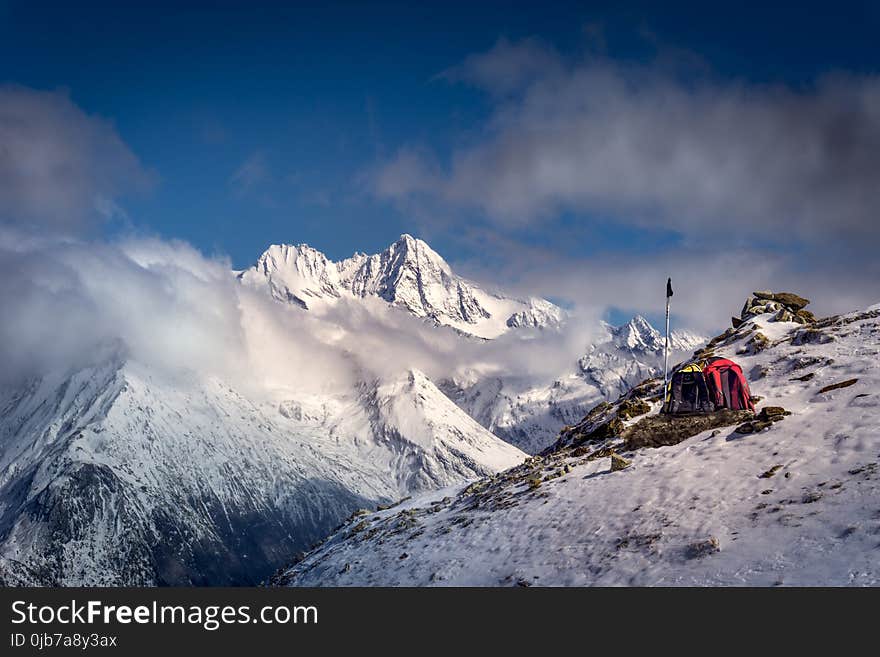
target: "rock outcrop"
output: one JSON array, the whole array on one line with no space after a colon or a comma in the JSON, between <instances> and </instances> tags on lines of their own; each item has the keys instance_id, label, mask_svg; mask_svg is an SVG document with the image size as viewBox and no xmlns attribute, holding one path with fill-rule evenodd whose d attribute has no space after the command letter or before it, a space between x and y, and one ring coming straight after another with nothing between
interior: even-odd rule
<instances>
[{"instance_id":1,"label":"rock outcrop","mask_svg":"<svg viewBox=\"0 0 880 657\"><path fill-rule=\"evenodd\" d=\"M641 449L675 445L706 430L741 424L756 418L752 411L723 409L708 413L681 415L649 414L660 400L662 381L649 378L613 403L603 402L598 405L577 425L564 428L558 440L544 455L569 452L575 455L585 455L589 458L612 456L615 450L626 453Z\"/></svg>"},{"instance_id":2,"label":"rock outcrop","mask_svg":"<svg viewBox=\"0 0 880 657\"><path fill-rule=\"evenodd\" d=\"M706 430L733 425L753 417L753 413L748 410L721 409L713 412L690 415L670 415L660 414L647 416L625 431L622 437L625 441L625 451L645 448L654 448L675 445Z\"/></svg>"},{"instance_id":3,"label":"rock outcrop","mask_svg":"<svg viewBox=\"0 0 880 657\"><path fill-rule=\"evenodd\" d=\"M791 415L791 412L779 406L765 406L756 417L740 425L736 429L736 433L743 434L756 433L766 428L770 427L774 423L783 420L786 416Z\"/></svg>"},{"instance_id":4,"label":"rock outcrop","mask_svg":"<svg viewBox=\"0 0 880 657\"><path fill-rule=\"evenodd\" d=\"M811 301L793 293L787 292L755 291L746 301L743 307L739 318L731 318L733 327L737 328L745 321L755 316L773 313L772 321L787 322L794 322L802 324L808 324L815 321L815 316L809 311L804 309Z\"/></svg>"}]
</instances>

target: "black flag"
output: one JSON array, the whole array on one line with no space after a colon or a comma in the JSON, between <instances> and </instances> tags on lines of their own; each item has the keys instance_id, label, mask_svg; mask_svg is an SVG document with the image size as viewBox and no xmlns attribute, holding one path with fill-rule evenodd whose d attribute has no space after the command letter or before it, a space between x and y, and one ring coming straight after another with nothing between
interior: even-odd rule
<instances>
[{"instance_id":1,"label":"black flag","mask_svg":"<svg viewBox=\"0 0 880 657\"><path fill-rule=\"evenodd\" d=\"M667 278L666 294L667 298L673 296L673 290L671 284L671 278Z\"/></svg>"}]
</instances>

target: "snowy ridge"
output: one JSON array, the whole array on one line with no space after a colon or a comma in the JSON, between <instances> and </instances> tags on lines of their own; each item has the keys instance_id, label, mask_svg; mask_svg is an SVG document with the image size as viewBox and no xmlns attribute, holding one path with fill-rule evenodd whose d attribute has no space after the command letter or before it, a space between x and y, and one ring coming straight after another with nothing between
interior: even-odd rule
<instances>
[{"instance_id":1,"label":"snowy ridge","mask_svg":"<svg viewBox=\"0 0 880 657\"><path fill-rule=\"evenodd\" d=\"M613 399L641 381L662 374L664 338L647 320L638 315L618 328L603 322L597 340L569 371L549 382L519 377L496 376L448 381L440 387L471 416L492 432L529 453L537 453L553 442L562 426L576 423L590 408L603 399ZM670 334L670 365L688 355L696 348L705 343L706 338L688 331L673 330Z\"/></svg>"},{"instance_id":2,"label":"snowy ridge","mask_svg":"<svg viewBox=\"0 0 880 657\"><path fill-rule=\"evenodd\" d=\"M641 315L636 315L627 324L617 327L612 326L606 322L601 323L608 335L608 340L621 349L625 349L633 353L647 353L654 354L661 353L665 346L665 340L662 334L656 329ZM671 330L670 335L669 346L671 351L688 351L705 342L705 338L687 330Z\"/></svg>"},{"instance_id":3,"label":"snowy ridge","mask_svg":"<svg viewBox=\"0 0 880 657\"><path fill-rule=\"evenodd\" d=\"M359 254L335 264L310 246L272 245L259 259L256 266L238 275L244 284L268 290L274 299L316 311L346 296L358 299L376 297L403 311L442 326L452 327L464 335L493 339L510 332L559 329L567 319L564 311L550 302L536 297L524 300L489 293L455 274L443 258L423 241L404 234L379 255ZM657 375L662 369L663 335L639 314L619 328L602 321L594 344L584 346L585 354L551 380L515 375L461 375L437 383L443 392L486 429L523 450L534 454L553 442L561 426L575 422L603 397L612 399L645 378ZM676 329L669 334L672 362L705 342L705 337Z\"/></svg>"},{"instance_id":4,"label":"snowy ridge","mask_svg":"<svg viewBox=\"0 0 880 657\"><path fill-rule=\"evenodd\" d=\"M611 472L609 458L585 459L576 449L533 459L528 465L468 486L411 500L399 507L375 514L356 528L349 524L277 578L277 583L301 586L324 585L859 585L880 585L877 504L880 491L880 313L875 309L802 325L759 315L714 343L714 354L737 360L749 377L753 394L764 398L758 408L780 406L792 413L756 433L738 433L734 426L704 431L673 446L622 453L631 465ZM660 403L655 400L648 414L658 413Z\"/></svg>"},{"instance_id":5,"label":"snowy ridge","mask_svg":"<svg viewBox=\"0 0 880 657\"><path fill-rule=\"evenodd\" d=\"M493 294L454 274L446 261L423 241L404 234L384 251L373 255L357 254L336 264L308 245L272 245L258 260L254 267L237 275L243 283L259 288L265 287L278 300L293 303L307 309L331 302L345 294L356 298L377 297L414 315L477 337L494 338L512 328L545 328L558 326L565 315L561 309L542 299L515 299Z\"/></svg>"},{"instance_id":6,"label":"snowy ridge","mask_svg":"<svg viewBox=\"0 0 880 657\"><path fill-rule=\"evenodd\" d=\"M116 361L106 366L82 370L65 379L39 381L22 390L5 391L0 401L3 416L0 461L0 579L17 584L120 585L254 583L267 576L291 553L319 540L354 509L486 475L520 461L524 455L481 428L417 373L401 384L377 387L370 396L325 400L319 412L310 412L294 401L250 398L217 379L164 380L140 365Z\"/></svg>"},{"instance_id":7,"label":"snowy ridge","mask_svg":"<svg viewBox=\"0 0 880 657\"><path fill-rule=\"evenodd\" d=\"M265 283L274 298L297 304L305 308L309 308L309 302L340 296L340 281L336 265L327 259L324 254L304 244L299 246L283 245L272 245L262 254L253 268L239 274L239 278L250 283L257 279ZM262 276L266 281L258 279Z\"/></svg>"},{"instance_id":8,"label":"snowy ridge","mask_svg":"<svg viewBox=\"0 0 880 657\"><path fill-rule=\"evenodd\" d=\"M617 327L603 323L605 338L597 341L579 361L578 366L583 375L598 387L603 397L613 399L639 382L662 373L663 357L665 342L663 335L641 316L637 315L627 324ZM670 365L705 342L706 338L689 331L673 330L670 334Z\"/></svg>"}]
</instances>

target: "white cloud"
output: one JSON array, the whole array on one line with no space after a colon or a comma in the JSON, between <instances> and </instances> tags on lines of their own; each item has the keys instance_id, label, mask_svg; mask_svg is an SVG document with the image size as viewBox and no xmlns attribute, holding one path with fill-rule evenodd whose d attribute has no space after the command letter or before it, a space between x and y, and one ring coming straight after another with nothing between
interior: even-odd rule
<instances>
[{"instance_id":1,"label":"white cloud","mask_svg":"<svg viewBox=\"0 0 880 657\"><path fill-rule=\"evenodd\" d=\"M535 41L500 42L489 52L469 57L445 77L476 85L494 95L494 112L481 137L453 151L444 170L409 146L377 173L375 190L380 196L399 200L427 194L447 204L481 209L492 224L509 227L539 222L564 211L610 216L623 224L661 226L695 238L718 238L741 243L749 240L818 243L831 238L855 243L880 236L876 214L880 197L880 77L829 76L806 88L766 87L681 76L667 67L629 65L595 57L572 63Z\"/></svg>"},{"instance_id":2,"label":"white cloud","mask_svg":"<svg viewBox=\"0 0 880 657\"><path fill-rule=\"evenodd\" d=\"M850 312L864 308L880 299L880 260L829 257L824 253L783 252L776 248L734 247L721 243L713 247L667 247L630 253L608 252L581 258L506 240L483 237L485 250L505 252L507 265L486 267L478 261L462 263L458 269L475 279L516 281L512 288L522 295L548 296L569 301L585 317L601 316L610 306L632 315L638 313L662 316L665 306L665 283L668 276L672 278L675 293L672 305L675 326L714 333L729 325L730 316L739 314L744 299L755 290L767 289L792 291L811 299L810 310L821 316Z\"/></svg>"},{"instance_id":3,"label":"white cloud","mask_svg":"<svg viewBox=\"0 0 880 657\"><path fill-rule=\"evenodd\" d=\"M491 111L485 124L471 127L447 154L410 143L372 173L373 191L378 197L394 201L436 233L457 225L463 243L478 236L494 263L471 267L473 275L503 284L517 279L530 294L570 298L586 313L612 305L636 312L656 312L667 275L686 283L687 299L676 296L680 316L691 325L711 331L725 325L746 294L757 288L791 289L814 299L817 313L843 312L876 302L880 266L872 248L880 238L880 76L829 75L803 87L763 86L714 78L706 68L694 66L692 55L677 53L647 64L627 63L592 54L573 61L535 40L501 41L488 52L473 55L441 76L449 81L472 85L488 93ZM663 235L664 241L651 250L648 235ZM573 240L583 241L584 255L577 256ZM598 249L590 240L595 234L602 240ZM540 247L528 243L537 234Z\"/></svg>"},{"instance_id":4,"label":"white cloud","mask_svg":"<svg viewBox=\"0 0 880 657\"><path fill-rule=\"evenodd\" d=\"M0 350L0 383L18 382L53 371L68 371L103 361L113 355L149 366L154 373L172 377L184 373L218 377L254 391L282 388L309 394L351 392L359 381L398 376L415 367L438 381L467 370L553 377L571 367L588 343L594 322L575 322L564 335L507 336L491 342L463 338L451 329L440 329L378 299L343 300L322 310L307 311L272 300L268 295L237 283L226 261L208 259L185 243L136 238L114 243L25 237L7 229L0 232Z\"/></svg>"},{"instance_id":5,"label":"white cloud","mask_svg":"<svg viewBox=\"0 0 880 657\"><path fill-rule=\"evenodd\" d=\"M87 114L74 104L63 91L39 91L22 87L0 85L0 221L24 226L45 227L68 233L76 232L121 211L115 200L127 192L146 190L153 184L155 176L146 169L121 139L112 123L100 117Z\"/></svg>"},{"instance_id":6,"label":"white cloud","mask_svg":"<svg viewBox=\"0 0 880 657\"><path fill-rule=\"evenodd\" d=\"M459 65L445 70L439 77L452 82L465 82L485 89L498 97L514 93L526 86L546 77L563 74L564 69L561 57L551 46L535 38L529 38L514 43L503 37L497 42L488 55L483 53L470 55Z\"/></svg>"},{"instance_id":7,"label":"white cloud","mask_svg":"<svg viewBox=\"0 0 880 657\"><path fill-rule=\"evenodd\" d=\"M229 179L229 184L235 194L239 196L243 196L255 190L256 188L265 183L270 179L270 170L266 156L262 151L258 151L251 154L232 174Z\"/></svg>"},{"instance_id":8,"label":"white cloud","mask_svg":"<svg viewBox=\"0 0 880 657\"><path fill-rule=\"evenodd\" d=\"M21 242L7 231L0 244L0 301L5 309L0 324L0 347L6 377L17 378L38 375L53 369L67 370L97 361L111 352L153 364L168 371L189 367L208 372L224 372L243 359L241 330L237 327L238 310L233 285L224 263L205 260L188 247L147 240L114 245L50 239Z\"/></svg>"}]
</instances>

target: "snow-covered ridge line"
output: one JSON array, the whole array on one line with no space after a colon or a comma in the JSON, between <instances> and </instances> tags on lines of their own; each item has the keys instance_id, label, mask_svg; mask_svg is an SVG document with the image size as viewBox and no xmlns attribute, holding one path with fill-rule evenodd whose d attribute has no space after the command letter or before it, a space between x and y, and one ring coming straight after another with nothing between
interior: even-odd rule
<instances>
[{"instance_id":1,"label":"snow-covered ridge line","mask_svg":"<svg viewBox=\"0 0 880 657\"><path fill-rule=\"evenodd\" d=\"M0 583L39 585L204 585L256 583L271 573L294 550L301 550L319 540L354 509L485 476L521 461L526 456L479 426L418 372L336 398L323 397L316 411L301 400L253 398L225 382L195 375L170 381L141 364L118 361L65 376L45 378L21 389L0 389Z\"/></svg>"},{"instance_id":2,"label":"snow-covered ridge line","mask_svg":"<svg viewBox=\"0 0 880 657\"><path fill-rule=\"evenodd\" d=\"M357 298L377 297L414 315L474 336L491 339L515 328L556 328L564 318L564 311L548 301L536 298L522 299L507 297L484 290L474 283L455 274L445 260L423 241L405 234L383 251L372 256L360 253L339 262L332 261L319 251L307 245L271 245L260 257L255 266L237 275L243 283L259 288L266 288L274 298L307 309L319 307L347 295Z\"/></svg>"},{"instance_id":3,"label":"snow-covered ridge line","mask_svg":"<svg viewBox=\"0 0 880 657\"><path fill-rule=\"evenodd\" d=\"M266 291L278 301L321 314L340 307L344 301L380 300L391 307L436 325L451 327L460 335L488 339L534 335L534 329L543 330L544 338L549 338L568 329L564 325L570 318L556 305L539 298L519 299L499 293L488 293L475 284L456 275L442 257L423 241L406 234L382 252L374 255L357 254L337 264L309 245L272 245L251 269L238 275L242 283ZM600 398L613 398L637 382L657 374L662 364L663 336L639 314L619 328L603 322L592 333L592 344L584 344L582 353L572 352L570 363L550 376L537 377L505 373L504 368L488 368L492 375L457 370L436 381L443 391L484 427L527 452L538 452L553 441L560 426L574 422ZM673 330L669 338L674 359L694 349L706 339L689 331Z\"/></svg>"}]
</instances>

